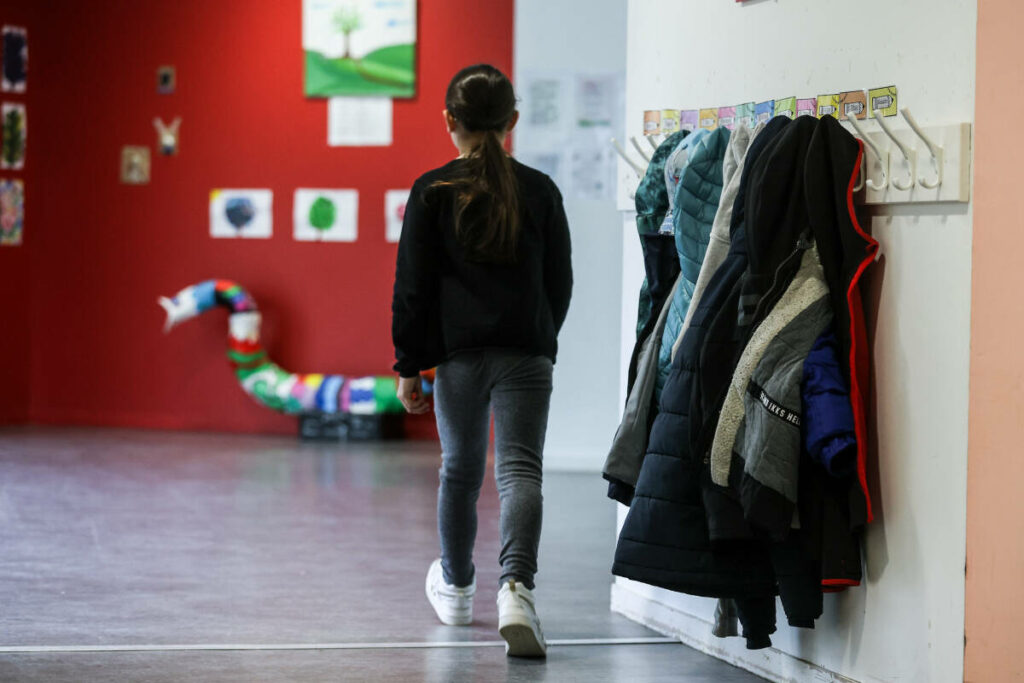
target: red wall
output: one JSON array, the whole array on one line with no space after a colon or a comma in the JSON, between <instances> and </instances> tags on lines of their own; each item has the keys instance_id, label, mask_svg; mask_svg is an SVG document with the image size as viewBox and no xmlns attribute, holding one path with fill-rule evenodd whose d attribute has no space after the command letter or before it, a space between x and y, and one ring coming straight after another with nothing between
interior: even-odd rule
<instances>
[{"instance_id":1,"label":"red wall","mask_svg":"<svg viewBox=\"0 0 1024 683\"><path fill-rule=\"evenodd\" d=\"M28 28L30 51L28 88L25 94L0 93L0 101L25 102L28 110L28 142L26 163L23 171L0 171L0 178L20 178L26 182L26 223L23 235L23 245L16 247L0 247L0 424L25 422L28 418L30 389L31 317L31 297L30 254L37 227L37 212L40 205L39 180L42 167L38 150L34 149L34 114L38 111L39 93L33 71L35 54L33 42L41 25L35 20L39 14L38 4L23 0L0 0L0 24L11 24Z\"/></svg>"},{"instance_id":2,"label":"red wall","mask_svg":"<svg viewBox=\"0 0 1024 683\"><path fill-rule=\"evenodd\" d=\"M509 72L512 62L513 0L426 0L420 5L418 98L395 103L393 146L386 148L327 148L326 102L302 97L301 0L152 1L106 0L101 4L54 0L50 21L31 36L31 82L41 102L29 115L30 152L50 161L46 174L29 189L33 219L31 418L39 422L291 433L295 420L270 413L243 394L224 360L228 324L224 312L209 313L165 335L157 297L210 277L233 278L251 290L264 312L264 339L272 357L289 370L367 374L391 372L390 301L396 247L384 242L384 190L408 187L419 174L450 159L455 154L441 120L444 89L457 68L485 60ZM296 187L352 187L360 190L360 239L354 244L299 244L292 239L291 198ZM215 187L264 187L274 191L274 237L269 240L216 240L209 238L208 193ZM154 144L152 118L183 116L180 156L154 158L150 186L125 186L118 182L118 160L122 144ZM156 68L167 63L177 67L177 94L163 97L155 89Z\"/></svg>"}]
</instances>

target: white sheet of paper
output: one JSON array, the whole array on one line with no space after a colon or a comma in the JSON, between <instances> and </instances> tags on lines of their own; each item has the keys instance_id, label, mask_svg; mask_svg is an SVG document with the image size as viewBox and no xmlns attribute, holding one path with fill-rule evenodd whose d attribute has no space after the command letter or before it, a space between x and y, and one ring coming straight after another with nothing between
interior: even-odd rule
<instances>
[{"instance_id":1,"label":"white sheet of paper","mask_svg":"<svg viewBox=\"0 0 1024 683\"><path fill-rule=\"evenodd\" d=\"M514 135L516 151L530 151L549 150L563 143L570 133L572 128L573 93L571 75L565 72L555 71L526 71L518 80L522 101L521 107L522 113Z\"/></svg>"},{"instance_id":2,"label":"white sheet of paper","mask_svg":"<svg viewBox=\"0 0 1024 683\"><path fill-rule=\"evenodd\" d=\"M396 243L400 240L403 225L405 210L410 194L410 190L386 190L385 197L386 237L387 242Z\"/></svg>"},{"instance_id":3,"label":"white sheet of paper","mask_svg":"<svg viewBox=\"0 0 1024 683\"><path fill-rule=\"evenodd\" d=\"M385 97L345 97L328 98L328 146L391 146L393 139L393 100Z\"/></svg>"},{"instance_id":4,"label":"white sheet of paper","mask_svg":"<svg viewBox=\"0 0 1024 683\"><path fill-rule=\"evenodd\" d=\"M272 191L267 189L215 189L210 192L210 233L213 238L268 238L272 237Z\"/></svg>"},{"instance_id":5,"label":"white sheet of paper","mask_svg":"<svg viewBox=\"0 0 1024 683\"><path fill-rule=\"evenodd\" d=\"M300 241L355 242L358 236L358 191L353 189L296 189L293 208L294 228L294 239Z\"/></svg>"}]
</instances>

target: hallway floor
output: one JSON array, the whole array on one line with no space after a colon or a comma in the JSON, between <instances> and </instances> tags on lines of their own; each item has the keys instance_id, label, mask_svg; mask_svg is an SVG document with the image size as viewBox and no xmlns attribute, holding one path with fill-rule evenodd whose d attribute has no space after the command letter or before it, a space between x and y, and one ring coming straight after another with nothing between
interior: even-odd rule
<instances>
[{"instance_id":1,"label":"hallway floor","mask_svg":"<svg viewBox=\"0 0 1024 683\"><path fill-rule=\"evenodd\" d=\"M473 626L459 628L440 625L423 595L424 572L436 554L436 443L302 444L290 438L107 430L5 429L0 436L0 681L631 681L755 681L761 679L676 643L552 645L546 662L508 659L498 641L495 604L498 544L497 498L491 473L479 502L480 521L476 555L478 586ZM609 611L610 564L614 545L614 508L598 475L548 472L545 482L545 524L537 581L538 610L549 640L657 639L660 635Z\"/></svg>"}]
</instances>

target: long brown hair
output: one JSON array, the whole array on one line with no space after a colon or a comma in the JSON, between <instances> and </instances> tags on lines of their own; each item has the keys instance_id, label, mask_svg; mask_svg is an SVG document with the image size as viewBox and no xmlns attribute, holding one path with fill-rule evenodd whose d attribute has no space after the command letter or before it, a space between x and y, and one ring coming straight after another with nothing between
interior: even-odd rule
<instances>
[{"instance_id":1,"label":"long brown hair","mask_svg":"<svg viewBox=\"0 0 1024 683\"><path fill-rule=\"evenodd\" d=\"M468 132L484 134L459 167L456 175L435 183L434 187L442 186L455 188L456 193L455 222L456 236L472 260L504 263L515 262L520 228L518 185L512 161L502 146L501 135L507 131L516 111L516 100L512 83L501 71L491 65L479 64L462 69L453 78L447 90L445 102L449 114Z\"/></svg>"}]
</instances>

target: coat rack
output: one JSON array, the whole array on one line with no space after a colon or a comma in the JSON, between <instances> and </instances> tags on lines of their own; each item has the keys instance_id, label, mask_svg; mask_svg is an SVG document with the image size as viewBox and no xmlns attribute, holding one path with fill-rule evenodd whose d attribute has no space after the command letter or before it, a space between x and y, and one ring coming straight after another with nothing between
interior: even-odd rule
<instances>
[{"instance_id":1,"label":"coat rack","mask_svg":"<svg viewBox=\"0 0 1024 683\"><path fill-rule=\"evenodd\" d=\"M967 203L970 195L971 123L963 123L921 127L907 107L899 110L909 127L894 130L877 109L870 112L864 121L851 117L844 120L864 143L864 158L861 165L861 175L854 188L857 204L880 205L942 202ZM613 147L638 177L642 178L651 159L636 137L632 136L629 140L642 159L636 162L616 139L611 140ZM651 136L646 136L652 148L657 148L658 140ZM872 118L874 125L867 123Z\"/></svg>"}]
</instances>

